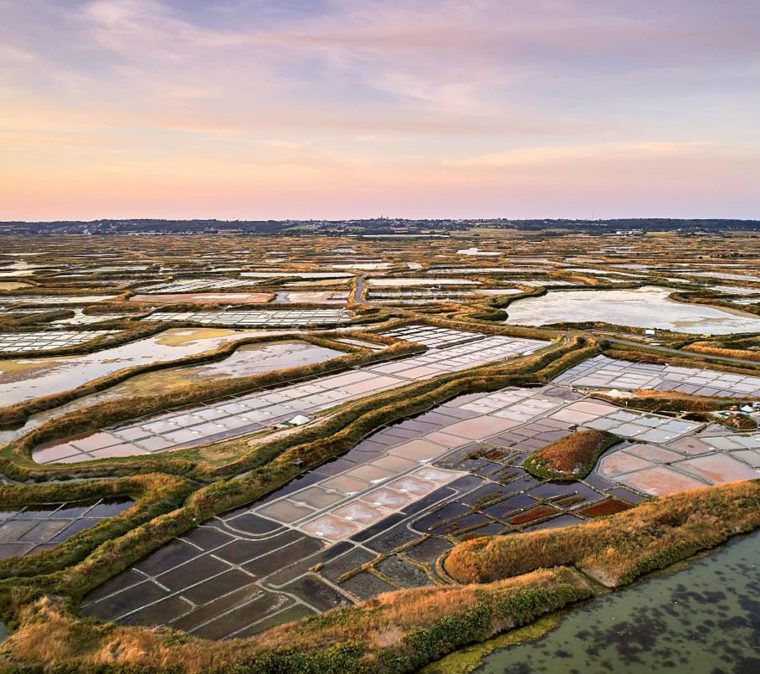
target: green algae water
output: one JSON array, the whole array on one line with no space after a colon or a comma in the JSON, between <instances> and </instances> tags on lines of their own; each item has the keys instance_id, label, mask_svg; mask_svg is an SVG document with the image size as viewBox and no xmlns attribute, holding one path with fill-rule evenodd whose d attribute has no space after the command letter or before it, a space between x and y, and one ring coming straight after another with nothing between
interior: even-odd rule
<instances>
[{"instance_id":1,"label":"green algae water","mask_svg":"<svg viewBox=\"0 0 760 674\"><path fill-rule=\"evenodd\" d=\"M426 672L496 674L652 674L663 672L698 674L755 674L760 671L760 533L732 541L720 550L620 591L599 597L566 613L558 623L548 624L540 636L526 635L528 640L506 648L498 640L480 646L487 655L471 659L465 664L454 653L452 660L445 659L428 668Z\"/></svg>"}]
</instances>

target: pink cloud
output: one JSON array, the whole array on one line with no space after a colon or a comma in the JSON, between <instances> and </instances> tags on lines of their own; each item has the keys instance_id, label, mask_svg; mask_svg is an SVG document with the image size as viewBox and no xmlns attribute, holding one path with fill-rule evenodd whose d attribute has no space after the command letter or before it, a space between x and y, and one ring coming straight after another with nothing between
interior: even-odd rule
<instances>
[{"instance_id":1,"label":"pink cloud","mask_svg":"<svg viewBox=\"0 0 760 674\"><path fill-rule=\"evenodd\" d=\"M219 215L286 216L288 207L301 216L361 215L379 211L439 214L443 207L462 215L506 208L540 215L544 209L588 207L684 209L722 203L728 213L760 207L760 195L748 184L759 176L760 144L755 140L760 96L760 5L752 0L687 0L627 2L615 0L333 0L308 13L282 11L266 21L247 4L221 1L199 9L159 0L0 1L0 125L0 173L7 182L0 196L0 218L43 211L53 218L96 208L143 216L219 208ZM83 186L98 185L97 196Z\"/></svg>"}]
</instances>

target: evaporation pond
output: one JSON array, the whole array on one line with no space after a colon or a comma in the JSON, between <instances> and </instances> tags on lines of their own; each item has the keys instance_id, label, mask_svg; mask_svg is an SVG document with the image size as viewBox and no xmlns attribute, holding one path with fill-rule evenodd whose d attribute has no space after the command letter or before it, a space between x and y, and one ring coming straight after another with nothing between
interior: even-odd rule
<instances>
[{"instance_id":1,"label":"evaporation pond","mask_svg":"<svg viewBox=\"0 0 760 674\"><path fill-rule=\"evenodd\" d=\"M136 376L108 390L108 396L148 394L160 389L168 393L174 388L190 382L212 381L225 378L249 376L284 369L315 364L343 355L343 352L318 346L305 342L293 340L280 342L244 345L240 347L230 356L220 361L195 366L164 369Z\"/></svg>"},{"instance_id":2,"label":"evaporation pond","mask_svg":"<svg viewBox=\"0 0 760 674\"><path fill-rule=\"evenodd\" d=\"M213 350L224 344L246 337L267 335L259 331L201 328L179 328L167 330L147 338L88 354L76 356L13 359L0 361L0 407L9 405L41 396L50 395L71 389L124 368L177 359Z\"/></svg>"},{"instance_id":3,"label":"evaporation pond","mask_svg":"<svg viewBox=\"0 0 760 674\"><path fill-rule=\"evenodd\" d=\"M746 332L760 332L760 317L749 314L696 304L680 303L668 298L671 289L656 287L644 287L630 290L604 290L558 291L550 292L543 296L515 301L508 309L508 323L534 326L558 323L596 321L631 327L665 329L677 332L700 334L728 334Z\"/></svg>"}]
</instances>

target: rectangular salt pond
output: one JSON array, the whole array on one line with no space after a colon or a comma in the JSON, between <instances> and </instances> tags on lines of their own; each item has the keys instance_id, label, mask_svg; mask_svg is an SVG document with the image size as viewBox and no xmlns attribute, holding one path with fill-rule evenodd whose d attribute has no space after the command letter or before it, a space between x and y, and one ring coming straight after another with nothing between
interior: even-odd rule
<instances>
[{"instance_id":1,"label":"rectangular salt pond","mask_svg":"<svg viewBox=\"0 0 760 674\"><path fill-rule=\"evenodd\" d=\"M755 282L760 282L760 276L748 274L741 274L721 272L709 271L693 272L689 271L684 273L691 276L696 276L718 278L728 280Z\"/></svg>"},{"instance_id":2,"label":"rectangular salt pond","mask_svg":"<svg viewBox=\"0 0 760 674\"><path fill-rule=\"evenodd\" d=\"M310 280L349 278L353 278L353 274L342 272L313 272L284 271L280 272L242 272L240 276L246 278L268 279L275 278L293 277Z\"/></svg>"},{"instance_id":3,"label":"rectangular salt pond","mask_svg":"<svg viewBox=\"0 0 760 674\"><path fill-rule=\"evenodd\" d=\"M143 293L175 293L198 292L210 289L217 289L230 288L253 285L255 282L238 279L223 278L217 278L179 279L171 282L147 286L143 286L138 289Z\"/></svg>"},{"instance_id":4,"label":"rectangular salt pond","mask_svg":"<svg viewBox=\"0 0 760 674\"><path fill-rule=\"evenodd\" d=\"M524 273L545 274L549 272L540 268L524 267L493 267L461 268L457 267L455 268L438 268L429 270L427 273L434 274L452 275L461 274L483 274L496 273L500 274L505 273L513 274L516 273L520 274Z\"/></svg>"},{"instance_id":5,"label":"rectangular salt pond","mask_svg":"<svg viewBox=\"0 0 760 674\"><path fill-rule=\"evenodd\" d=\"M571 423L545 418L566 405L583 404L581 396L570 397L549 386L537 392L507 389L499 393L462 396L424 414L373 433L340 458L317 468L258 502L223 515L170 543L90 594L83 602L83 614L130 624L167 624L200 637L224 638L254 634L263 627L306 614L365 599L387 591L431 584L430 569L437 557L471 532L489 533L584 522L589 504L610 504L612 493L627 494L629 501L612 503L622 509L638 497L599 479L595 488L585 484L543 485L513 464L508 447L521 447L528 441L541 444L570 432ZM520 422L496 415L509 409L523 415L530 406L534 411ZM527 432L522 432L533 417L544 417ZM383 577L366 572L371 566ZM248 610L252 596L257 610Z\"/></svg>"},{"instance_id":6,"label":"rectangular salt pond","mask_svg":"<svg viewBox=\"0 0 760 674\"><path fill-rule=\"evenodd\" d=\"M538 326L559 323L596 321L625 326L670 330L676 332L719 335L724 334L760 332L760 317L703 305L681 303L668 299L672 289L657 287L644 287L632 290L595 290L551 292L541 297L529 298L516 301L508 309L508 324Z\"/></svg>"},{"instance_id":7,"label":"rectangular salt pond","mask_svg":"<svg viewBox=\"0 0 760 674\"><path fill-rule=\"evenodd\" d=\"M4 303L23 304L40 304L61 305L84 304L102 302L115 299L119 296L113 295L65 296L60 295L14 295L1 298Z\"/></svg>"},{"instance_id":8,"label":"rectangular salt pond","mask_svg":"<svg viewBox=\"0 0 760 674\"><path fill-rule=\"evenodd\" d=\"M557 378L556 382L577 387L628 390L649 389L699 396L716 397L760 397L760 377L742 375L701 368L691 368L651 363L638 363L608 358L602 355L598 355L571 368Z\"/></svg>"},{"instance_id":9,"label":"rectangular salt pond","mask_svg":"<svg viewBox=\"0 0 760 674\"><path fill-rule=\"evenodd\" d=\"M492 288L490 289L477 289L473 291L474 294L481 295L489 295L496 296L507 295L520 294L525 291L518 288Z\"/></svg>"},{"instance_id":10,"label":"rectangular salt pond","mask_svg":"<svg viewBox=\"0 0 760 674\"><path fill-rule=\"evenodd\" d=\"M383 332L381 334L401 339L426 346L430 348L438 348L464 343L484 337L481 333L477 333L420 325L410 325Z\"/></svg>"},{"instance_id":11,"label":"rectangular salt pond","mask_svg":"<svg viewBox=\"0 0 760 674\"><path fill-rule=\"evenodd\" d=\"M345 304L348 298L348 291L294 291L277 292L274 303L295 304Z\"/></svg>"},{"instance_id":12,"label":"rectangular salt pond","mask_svg":"<svg viewBox=\"0 0 760 674\"><path fill-rule=\"evenodd\" d=\"M345 270L375 271L382 270L388 270L395 266L395 263L383 262L354 262L356 263L337 264L333 264L331 268Z\"/></svg>"},{"instance_id":13,"label":"rectangular salt pond","mask_svg":"<svg viewBox=\"0 0 760 674\"><path fill-rule=\"evenodd\" d=\"M161 321L178 321L199 323L205 325L255 327L277 327L330 325L338 323L348 322L350 318L349 314L343 309L320 309L318 310L275 310L225 311L173 312L158 312L147 316L142 320Z\"/></svg>"},{"instance_id":14,"label":"rectangular salt pond","mask_svg":"<svg viewBox=\"0 0 760 674\"><path fill-rule=\"evenodd\" d=\"M0 333L0 352L24 352L47 351L80 345L100 337L110 335L116 331L106 330L94 331L56 331L34 332ZM0 362L0 371L3 366Z\"/></svg>"},{"instance_id":15,"label":"rectangular salt pond","mask_svg":"<svg viewBox=\"0 0 760 674\"><path fill-rule=\"evenodd\" d=\"M549 288L550 287L557 287L576 286L580 285L579 283L547 277L539 280L535 279L516 279L510 278L505 280L511 284L532 287L537 287L541 286Z\"/></svg>"},{"instance_id":16,"label":"rectangular salt pond","mask_svg":"<svg viewBox=\"0 0 760 674\"><path fill-rule=\"evenodd\" d=\"M444 279L434 278L370 278L367 282L370 287L406 287L423 286L446 285L481 285L480 281L473 280L445 278Z\"/></svg>"},{"instance_id":17,"label":"rectangular salt pond","mask_svg":"<svg viewBox=\"0 0 760 674\"><path fill-rule=\"evenodd\" d=\"M201 304L205 303L214 304L260 304L268 302L272 297L272 293L219 293L203 292L201 293L137 294L130 297L130 301L152 304Z\"/></svg>"},{"instance_id":18,"label":"rectangular salt pond","mask_svg":"<svg viewBox=\"0 0 760 674\"><path fill-rule=\"evenodd\" d=\"M97 499L75 502L21 506L16 509L9 507L0 507L0 559L37 553L52 547L66 540L76 534L97 524L104 518L113 516L132 505L134 501L128 499Z\"/></svg>"},{"instance_id":19,"label":"rectangular salt pond","mask_svg":"<svg viewBox=\"0 0 760 674\"><path fill-rule=\"evenodd\" d=\"M380 291L374 290L370 291L369 298L373 300L379 300L392 301L397 300L402 302L411 301L420 303L427 302L444 301L448 299L459 300L465 298L470 298L474 296L476 291L470 290L453 290L426 289L417 291Z\"/></svg>"},{"instance_id":20,"label":"rectangular salt pond","mask_svg":"<svg viewBox=\"0 0 760 674\"><path fill-rule=\"evenodd\" d=\"M341 374L318 377L307 382L287 385L270 391L261 391L187 409L174 411L104 430L94 434L38 449L33 456L40 463L61 462L69 463L113 456L129 456L170 450L182 446L198 445L271 428L296 416L305 415L309 417L349 400L449 372L456 372L489 362L497 361L534 351L547 344L539 341L495 336L470 340L467 333L460 333L459 342L464 338L466 342L431 351L421 356L410 357L387 363L367 366Z\"/></svg>"}]
</instances>

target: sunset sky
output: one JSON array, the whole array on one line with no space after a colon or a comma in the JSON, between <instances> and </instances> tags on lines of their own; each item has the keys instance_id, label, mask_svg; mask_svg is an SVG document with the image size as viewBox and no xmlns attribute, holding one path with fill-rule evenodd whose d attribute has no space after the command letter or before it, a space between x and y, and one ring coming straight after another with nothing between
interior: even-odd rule
<instances>
[{"instance_id":1,"label":"sunset sky","mask_svg":"<svg viewBox=\"0 0 760 674\"><path fill-rule=\"evenodd\" d=\"M0 220L144 217L189 218L529 217L597 218L639 216L760 218L760 0L5 0L0 0Z\"/></svg>"}]
</instances>

